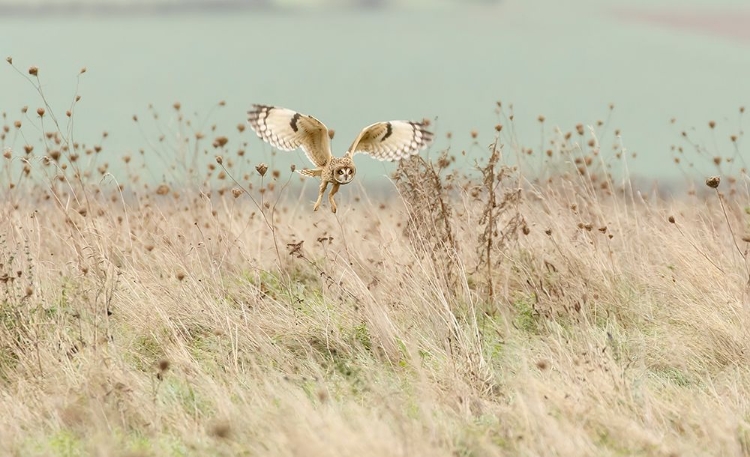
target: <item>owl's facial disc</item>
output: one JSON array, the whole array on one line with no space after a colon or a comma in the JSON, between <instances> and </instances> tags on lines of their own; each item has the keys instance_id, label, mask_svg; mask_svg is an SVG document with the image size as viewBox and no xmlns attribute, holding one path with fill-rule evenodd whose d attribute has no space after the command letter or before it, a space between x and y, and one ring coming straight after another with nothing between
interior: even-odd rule
<instances>
[{"instance_id":1,"label":"owl's facial disc","mask_svg":"<svg viewBox=\"0 0 750 457\"><path fill-rule=\"evenodd\" d=\"M336 181L341 184L345 184L350 183L353 179L356 172L353 167L345 166L334 170L334 174L333 176Z\"/></svg>"}]
</instances>

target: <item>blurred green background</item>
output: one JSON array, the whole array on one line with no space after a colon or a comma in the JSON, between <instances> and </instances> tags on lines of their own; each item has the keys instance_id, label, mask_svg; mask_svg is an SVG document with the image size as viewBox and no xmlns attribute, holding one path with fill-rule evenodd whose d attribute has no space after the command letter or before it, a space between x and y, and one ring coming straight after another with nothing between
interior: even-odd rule
<instances>
[{"instance_id":1,"label":"blurred green background","mask_svg":"<svg viewBox=\"0 0 750 457\"><path fill-rule=\"evenodd\" d=\"M39 67L43 90L60 117L67 108L75 91L78 69L88 67L79 87L82 99L76 111L75 132L80 141L95 143L104 129L109 132L104 151L115 172L122 165L121 156L146 148L161 135L146 110L150 102L160 114L160 127L168 136L176 124L172 104L179 100L186 113L198 112L200 120L212 112L204 127L217 123L217 134L230 136L229 150L236 150L241 140L234 126L245 121L245 113L252 102L280 105L314 115L336 131L334 154L342 154L361 128L377 120L432 118L438 139L429 156L449 145L454 152L467 151L458 164L466 167L493 140L497 99L514 106L516 139L528 147L541 148L542 136L538 116L545 115L545 139L556 126L568 132L578 123L592 124L609 116L608 104L614 103L605 146L612 145L614 128L621 128L624 147L639 154L629 170L647 178L682 179L669 146L680 143L680 130L697 129L693 134L712 153L724 156L734 155L729 136L740 132L739 106L750 103L750 15L744 1L592 1L586 0L416 1L264 1L253 7L248 3L145 2L139 4L100 0L78 2L1 0L0 5L0 48L24 73L31 64ZM0 66L0 108L15 120L22 105L41 106L38 94L9 65ZM271 158L271 149L246 131L242 138L250 142L246 157L252 162L307 165L301 151ZM358 157L359 175L367 181L380 180L396 166ZM161 180L164 173L161 162L154 160L147 169L152 179ZM711 170L707 161L687 174L697 178ZM212 111L218 100L226 100L226 107ZM713 131L706 126L710 119L718 123ZM138 113L141 128L131 120ZM22 148L23 139L17 139L14 148ZM477 129L476 145L469 133Z\"/></svg>"}]
</instances>

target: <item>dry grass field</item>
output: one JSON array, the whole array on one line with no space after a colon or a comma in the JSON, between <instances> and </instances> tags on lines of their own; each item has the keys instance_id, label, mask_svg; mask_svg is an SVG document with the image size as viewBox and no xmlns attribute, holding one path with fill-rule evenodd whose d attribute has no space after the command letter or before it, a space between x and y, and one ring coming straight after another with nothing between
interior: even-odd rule
<instances>
[{"instance_id":1,"label":"dry grass field","mask_svg":"<svg viewBox=\"0 0 750 457\"><path fill-rule=\"evenodd\" d=\"M548 151L518 147L510 128L497 126L497 138L473 171L456 166L451 152L430 151L431 161L418 157L402 163L388 183L394 192L381 199L356 184L341 189L338 214L311 210L316 185L300 188L300 178L289 170L264 169L261 142L238 128L247 145L211 132L178 136L172 158L185 183L148 184L137 178L156 152L126 158L128 173L113 177L96 158L106 143L77 144L71 136L65 114L53 112L40 93L43 110L10 111L4 119L0 241L0 454L24 456L430 456L648 456L750 455L750 291L748 174L722 172L742 159L740 148L715 162L722 179L672 196L636 189L629 178L612 177L606 164L624 161L630 153L599 147L603 125L550 134ZM208 167L186 167L190 154L211 156ZM189 131L178 104L171 113ZM500 121L510 125L507 108L498 108ZM707 152L688 138L692 155ZM37 88L39 74L22 71Z\"/></svg>"}]
</instances>

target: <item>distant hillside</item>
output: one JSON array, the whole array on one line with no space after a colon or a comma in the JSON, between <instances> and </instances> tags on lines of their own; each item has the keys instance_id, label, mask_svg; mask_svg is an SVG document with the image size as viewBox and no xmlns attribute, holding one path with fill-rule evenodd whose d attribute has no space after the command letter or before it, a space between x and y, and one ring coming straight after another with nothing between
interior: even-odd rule
<instances>
[{"instance_id":1,"label":"distant hillside","mask_svg":"<svg viewBox=\"0 0 750 457\"><path fill-rule=\"evenodd\" d=\"M0 0L0 16L19 15L99 14L169 14L201 11L210 12L264 9L288 9L326 7L347 8L378 8L404 6L411 7L415 6L430 7L438 5L476 3L495 3L500 0L333 0L151 0L147 1L99 0Z\"/></svg>"}]
</instances>

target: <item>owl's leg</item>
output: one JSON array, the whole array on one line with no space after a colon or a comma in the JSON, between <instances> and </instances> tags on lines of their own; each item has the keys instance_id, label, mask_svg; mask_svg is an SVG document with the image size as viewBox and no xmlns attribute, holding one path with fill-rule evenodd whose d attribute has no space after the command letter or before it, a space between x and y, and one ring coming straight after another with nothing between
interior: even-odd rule
<instances>
[{"instance_id":1,"label":"owl's leg","mask_svg":"<svg viewBox=\"0 0 750 457\"><path fill-rule=\"evenodd\" d=\"M323 180L320 185L319 190L319 194L316 202L314 206L314 211L317 211L321 203L322 199L323 196L328 185L327 181Z\"/></svg>"},{"instance_id":2,"label":"owl's leg","mask_svg":"<svg viewBox=\"0 0 750 457\"><path fill-rule=\"evenodd\" d=\"M335 203L334 199L334 195L338 192L340 185L339 183L335 182L334 182L332 186L332 188L329 194L329 201L332 213L336 213L337 209L336 203Z\"/></svg>"}]
</instances>

